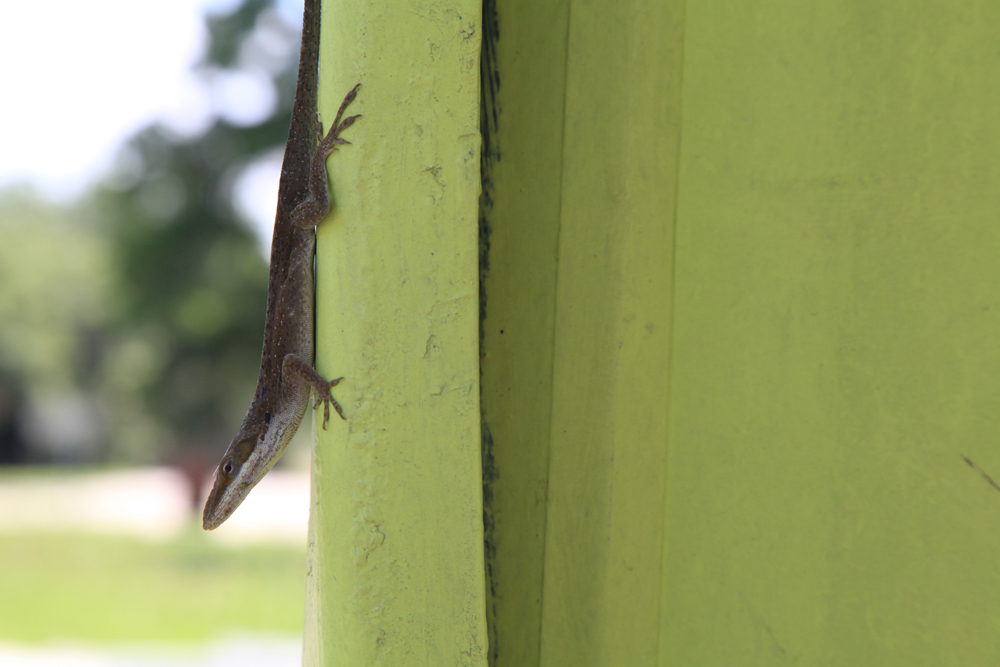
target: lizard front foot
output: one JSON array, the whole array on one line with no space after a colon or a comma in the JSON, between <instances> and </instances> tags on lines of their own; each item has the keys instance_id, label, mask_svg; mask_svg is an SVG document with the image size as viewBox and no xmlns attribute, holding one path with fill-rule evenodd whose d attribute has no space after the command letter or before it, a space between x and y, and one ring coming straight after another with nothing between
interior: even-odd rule
<instances>
[{"instance_id":1,"label":"lizard front foot","mask_svg":"<svg viewBox=\"0 0 1000 667\"><path fill-rule=\"evenodd\" d=\"M346 420L342 408L332 395L330 389L340 383L345 378L341 377L328 382L323 382L322 385L314 385L316 395L313 408L314 410L319 407L321 401L324 406L324 417L322 427L326 431L326 425L330 417L330 405L332 404L337 413L342 419Z\"/></svg>"},{"instance_id":2,"label":"lizard front foot","mask_svg":"<svg viewBox=\"0 0 1000 667\"><path fill-rule=\"evenodd\" d=\"M309 364L297 355L293 353L289 353L284 357L282 365L282 376L289 379L282 382L292 382L290 376L294 374L313 389L315 397L313 409L317 409L321 401L324 406L323 430L330 418L330 405L332 404L338 415L346 421L346 418L340 405L332 395L331 388L339 384L344 378L340 377L328 382Z\"/></svg>"}]
</instances>

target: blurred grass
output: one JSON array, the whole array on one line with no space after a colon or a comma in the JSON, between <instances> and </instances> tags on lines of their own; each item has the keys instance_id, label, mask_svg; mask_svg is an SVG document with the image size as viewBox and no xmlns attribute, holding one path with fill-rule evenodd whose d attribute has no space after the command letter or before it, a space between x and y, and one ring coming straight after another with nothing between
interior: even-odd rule
<instances>
[{"instance_id":1,"label":"blurred grass","mask_svg":"<svg viewBox=\"0 0 1000 667\"><path fill-rule=\"evenodd\" d=\"M305 550L278 546L227 548L214 545L195 525L172 543L154 544L129 538L76 534L21 533L0 535L0 639L24 642L36 642L56 638L107 641L205 640L237 629L298 634L302 632L305 578Z\"/></svg>"}]
</instances>

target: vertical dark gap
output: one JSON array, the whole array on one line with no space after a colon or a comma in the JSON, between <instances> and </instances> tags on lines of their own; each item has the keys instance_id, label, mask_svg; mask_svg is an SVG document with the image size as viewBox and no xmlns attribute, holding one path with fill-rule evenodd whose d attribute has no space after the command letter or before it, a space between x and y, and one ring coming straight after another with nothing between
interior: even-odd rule
<instances>
[{"instance_id":1,"label":"vertical dark gap","mask_svg":"<svg viewBox=\"0 0 1000 667\"><path fill-rule=\"evenodd\" d=\"M480 71L481 83L480 126L481 138L481 191L478 220L479 230L479 340L481 361L484 353L485 323L487 311L486 277L489 271L489 259L491 224L490 219L494 200L493 195L492 166L501 159L496 137L500 109L497 100L500 81L496 58L496 47L499 37L496 0L483 0L482 11L483 30ZM483 482L483 508L485 569L487 590L488 662L491 667L497 665L498 645L496 626L496 606L497 582L495 574L496 550L494 535L493 495L492 486L499 475L495 465L493 450L494 445L482 400L481 389L481 435ZM482 363L480 382L482 388Z\"/></svg>"}]
</instances>

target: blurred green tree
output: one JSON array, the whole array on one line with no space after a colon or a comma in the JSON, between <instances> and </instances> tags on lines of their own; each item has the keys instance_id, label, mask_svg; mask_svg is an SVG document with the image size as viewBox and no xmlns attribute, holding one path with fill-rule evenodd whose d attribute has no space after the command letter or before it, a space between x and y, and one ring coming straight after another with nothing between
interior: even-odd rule
<instances>
[{"instance_id":1,"label":"blurred green tree","mask_svg":"<svg viewBox=\"0 0 1000 667\"><path fill-rule=\"evenodd\" d=\"M113 286L106 241L69 209L44 203L35 193L25 189L11 189L0 194L0 225L3 241L0 245L0 436L0 463L52 460L72 462L96 457L103 424L101 404L97 397L99 355L92 346L100 347L110 314Z\"/></svg>"},{"instance_id":2,"label":"blurred green tree","mask_svg":"<svg viewBox=\"0 0 1000 667\"><path fill-rule=\"evenodd\" d=\"M110 241L110 255L122 298L110 330L111 351L106 366L106 384L115 404L142 403L135 408L155 417L156 430L117 422L109 458L135 460L172 458L185 451L204 449L221 450L235 432L253 390L261 348L266 294L267 267L252 231L235 211L233 185L241 170L285 142L294 88L298 37L294 28L281 23L269 0L249 0L227 15L208 18L210 45L200 69L210 84L222 73L236 71L262 58L259 31L267 31L268 40L285 39L289 56L281 67L272 68L278 101L275 112L266 120L244 127L217 116L202 135L183 139L159 125L144 129L126 144L120 157L117 177L97 191L88 205L89 214L100 220ZM124 420L138 410L112 411Z\"/></svg>"},{"instance_id":3,"label":"blurred green tree","mask_svg":"<svg viewBox=\"0 0 1000 667\"><path fill-rule=\"evenodd\" d=\"M218 116L202 135L182 140L160 125L139 132L123 149L118 176L125 172L126 187L104 186L91 203L109 233L112 264L117 273L122 300L114 328L120 366L116 386L124 388L120 400L142 400L144 409L155 416L159 425L157 458L173 456L180 450L208 448L221 451L238 426L253 389L261 349L268 269L252 232L235 210L233 188L238 172L285 141L294 89L298 35L290 25L276 31L277 14L269 0L248 0L229 14L208 18L210 45L200 69L210 83L219 80L220 72L233 72L262 57L257 32L266 29L269 39L284 38L289 56L274 76L278 100L276 111L264 121L244 127ZM121 427L114 458L143 459L151 453L140 451L152 444L127 435Z\"/></svg>"},{"instance_id":4,"label":"blurred green tree","mask_svg":"<svg viewBox=\"0 0 1000 667\"><path fill-rule=\"evenodd\" d=\"M266 296L267 265L253 231L236 211L234 188L243 172L285 144L296 75L299 27L283 19L271 0L247 0L227 14L207 17L209 45L198 71L215 96L223 99L225 83L242 74L273 88L275 103L266 118L237 122L240 116L218 108L196 136L182 136L160 123L138 132L121 150L114 174L74 206L53 206L25 189L0 193L0 356L0 463L28 460L66 462L156 462L215 458L235 433L253 391L259 361Z\"/></svg>"}]
</instances>

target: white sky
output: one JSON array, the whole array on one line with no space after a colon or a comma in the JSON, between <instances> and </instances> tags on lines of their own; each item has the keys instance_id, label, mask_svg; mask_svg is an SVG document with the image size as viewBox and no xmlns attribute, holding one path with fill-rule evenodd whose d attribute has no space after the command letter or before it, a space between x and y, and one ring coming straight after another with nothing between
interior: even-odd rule
<instances>
[{"instance_id":1,"label":"white sky","mask_svg":"<svg viewBox=\"0 0 1000 667\"><path fill-rule=\"evenodd\" d=\"M208 11L220 12L234 7L240 0L172 0L163 3L146 0L11 0L4 3L0 25L0 176L0 188L17 183L28 183L52 201L70 201L107 173L119 146L137 130L159 119L181 134L195 134L217 115L252 123L269 114L274 102L273 90L262 88L254 77L236 77L211 89L191 71L203 54L208 39L202 16ZM237 187L240 210L268 240L275 206L280 153L248 170ZM299 21L302 0L284 0L278 4L283 15Z\"/></svg>"}]
</instances>

